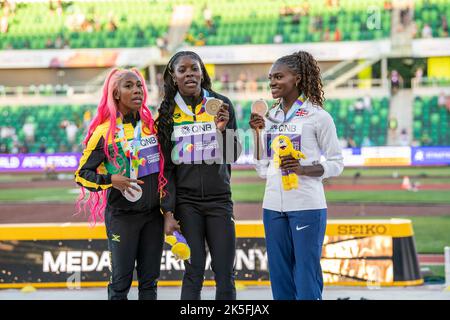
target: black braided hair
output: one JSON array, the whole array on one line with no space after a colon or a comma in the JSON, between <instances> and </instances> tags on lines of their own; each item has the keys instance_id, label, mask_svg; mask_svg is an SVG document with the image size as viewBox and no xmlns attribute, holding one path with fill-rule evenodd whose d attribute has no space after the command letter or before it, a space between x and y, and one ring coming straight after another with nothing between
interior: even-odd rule
<instances>
[{"instance_id":1,"label":"black braided hair","mask_svg":"<svg viewBox=\"0 0 450 320\"><path fill-rule=\"evenodd\" d=\"M320 75L320 69L317 62L310 53L304 51L300 51L293 54L284 56L278 59L274 64L280 63L284 64L294 73L300 76L300 81L297 87L299 91L299 95L302 94L313 103L323 108L324 96L323 87Z\"/></svg>"},{"instance_id":2,"label":"black braided hair","mask_svg":"<svg viewBox=\"0 0 450 320\"><path fill-rule=\"evenodd\" d=\"M157 132L158 140L165 154L170 155L172 144L171 137L173 130L173 113L176 105L174 99L178 91L177 87L173 81L174 67L180 57L188 56L199 62L203 76L202 78L201 87L213 93L211 86L211 80L201 59L197 54L191 51L180 51L171 57L164 71L163 77L164 83L164 95L158 111L158 116L155 121L155 125Z\"/></svg>"}]
</instances>

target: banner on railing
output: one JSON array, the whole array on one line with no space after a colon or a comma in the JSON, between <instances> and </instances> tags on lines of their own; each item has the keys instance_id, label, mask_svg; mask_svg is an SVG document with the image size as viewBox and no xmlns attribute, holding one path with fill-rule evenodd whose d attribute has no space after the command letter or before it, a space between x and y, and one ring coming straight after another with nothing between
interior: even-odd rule
<instances>
[{"instance_id":1,"label":"banner on railing","mask_svg":"<svg viewBox=\"0 0 450 320\"><path fill-rule=\"evenodd\" d=\"M426 165L450 165L450 147L412 147L412 165L419 165L417 166Z\"/></svg>"},{"instance_id":2,"label":"banner on railing","mask_svg":"<svg viewBox=\"0 0 450 320\"><path fill-rule=\"evenodd\" d=\"M0 172L43 172L48 171L61 172L74 171L77 169L79 161L81 157L81 153L56 153L54 154L0 154Z\"/></svg>"},{"instance_id":3,"label":"banner on railing","mask_svg":"<svg viewBox=\"0 0 450 320\"><path fill-rule=\"evenodd\" d=\"M448 147L375 147L347 148L342 150L343 154L345 167L378 167L389 166L393 167L402 166L419 166L450 165L450 146ZM0 173L5 172L43 172L47 171L62 172L69 172L77 169L81 155L80 153L57 153L55 154L0 154ZM236 163L237 166L242 165L253 165L253 160L252 150L242 154Z\"/></svg>"}]
</instances>

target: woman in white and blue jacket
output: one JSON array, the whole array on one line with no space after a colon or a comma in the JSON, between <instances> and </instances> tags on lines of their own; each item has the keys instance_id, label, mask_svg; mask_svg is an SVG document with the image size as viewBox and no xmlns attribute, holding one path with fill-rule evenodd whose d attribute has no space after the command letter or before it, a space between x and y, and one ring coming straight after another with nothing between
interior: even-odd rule
<instances>
[{"instance_id":1,"label":"woman in white and blue jacket","mask_svg":"<svg viewBox=\"0 0 450 320\"><path fill-rule=\"evenodd\" d=\"M301 51L281 58L273 64L269 72L269 78L272 95L277 101L264 117L252 112L250 123L251 128L255 130L255 142L259 147L259 154L255 154L255 167L260 176L267 179L263 205L263 216L272 292L275 300L316 300L322 298L323 282L320 260L326 227L327 208L322 179L340 175L343 170L343 158L332 116L322 108L324 100L319 68L316 61L309 53ZM289 137L295 149L305 155L307 159L297 160L290 156L282 157L279 169L274 164L270 141L278 135L284 135ZM298 187L290 190L284 190L281 177L288 172L298 175Z\"/></svg>"}]
</instances>

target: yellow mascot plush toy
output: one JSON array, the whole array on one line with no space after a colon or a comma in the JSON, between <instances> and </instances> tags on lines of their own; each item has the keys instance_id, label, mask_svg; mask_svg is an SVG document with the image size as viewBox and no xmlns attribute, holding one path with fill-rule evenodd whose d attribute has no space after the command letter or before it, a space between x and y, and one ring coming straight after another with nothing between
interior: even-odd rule
<instances>
[{"instance_id":1,"label":"yellow mascot plush toy","mask_svg":"<svg viewBox=\"0 0 450 320\"><path fill-rule=\"evenodd\" d=\"M180 232L174 231L173 235L169 235L165 237L165 242L172 246L171 249L172 252L177 259L186 260L190 258L190 253L191 255L190 249L185 238L184 237Z\"/></svg>"},{"instance_id":2,"label":"yellow mascot plush toy","mask_svg":"<svg viewBox=\"0 0 450 320\"><path fill-rule=\"evenodd\" d=\"M305 155L301 152L294 149L293 145L289 137L283 135L279 135L273 139L271 143L271 147L274 153L273 156L274 164L275 168L279 168L281 163L281 157L287 156L291 155L294 159L306 159ZM298 189L298 177L296 173L289 170L285 172L283 169L282 174L282 181L283 189L285 190Z\"/></svg>"}]
</instances>

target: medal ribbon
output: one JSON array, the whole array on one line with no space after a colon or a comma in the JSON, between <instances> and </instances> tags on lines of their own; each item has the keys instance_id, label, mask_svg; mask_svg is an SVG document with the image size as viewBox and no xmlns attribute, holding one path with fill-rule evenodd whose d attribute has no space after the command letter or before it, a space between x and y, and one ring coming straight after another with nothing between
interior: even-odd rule
<instances>
[{"instance_id":1,"label":"medal ribbon","mask_svg":"<svg viewBox=\"0 0 450 320\"><path fill-rule=\"evenodd\" d=\"M297 111L301 108L306 100L303 96L300 96L294 103L294 104L288 111L283 120L280 120L273 118L269 115L268 118L270 120L273 122L280 124L289 122L295 115Z\"/></svg>"},{"instance_id":2,"label":"medal ribbon","mask_svg":"<svg viewBox=\"0 0 450 320\"><path fill-rule=\"evenodd\" d=\"M195 115L187 106L180 93L178 91L174 99L176 103L184 113L189 115L190 116L195 116ZM209 93L207 90L203 89L203 99L201 103L202 105L201 110L203 110L207 101L208 96L209 98Z\"/></svg>"},{"instance_id":3,"label":"medal ribbon","mask_svg":"<svg viewBox=\"0 0 450 320\"><path fill-rule=\"evenodd\" d=\"M139 166L145 164L145 159L139 159L139 153L141 137L141 120L138 121L134 130L134 136L130 147L130 143L125 136L124 127L122 122L120 118L118 118L117 125L118 132L117 133L120 142L125 155L130 161L130 179L137 179Z\"/></svg>"}]
</instances>

